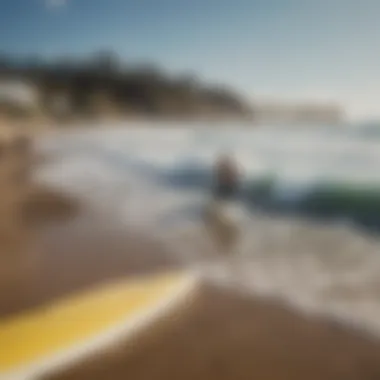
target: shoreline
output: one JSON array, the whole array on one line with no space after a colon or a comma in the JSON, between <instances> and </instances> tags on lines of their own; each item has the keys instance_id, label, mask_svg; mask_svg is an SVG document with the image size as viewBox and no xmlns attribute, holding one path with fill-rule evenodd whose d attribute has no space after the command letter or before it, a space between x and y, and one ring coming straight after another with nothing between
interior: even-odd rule
<instances>
[{"instance_id":1,"label":"shoreline","mask_svg":"<svg viewBox=\"0 0 380 380\"><path fill-rule=\"evenodd\" d=\"M33 261L27 274L17 280L8 282L7 292L12 295L12 303L0 302L0 317L10 316L15 313L47 303L53 300L99 284L103 282L136 275L153 273L178 268L178 263L169 254L160 242L133 229L126 229L106 219L100 222L92 218L101 216L92 214L82 210L72 221L54 222L47 226L38 227L30 241L33 241L33 253L29 258ZM23 255L31 255L29 251Z\"/></svg>"},{"instance_id":2,"label":"shoreline","mask_svg":"<svg viewBox=\"0 0 380 380\"><path fill-rule=\"evenodd\" d=\"M342 324L324 318L308 316L281 303L257 296L247 296L206 284L199 290L196 298L173 315L152 328L145 331L133 341L125 340L103 353L48 378L53 380L114 379L152 380L172 379L229 380L255 378L273 380L320 380L368 380L380 378L380 340ZM53 214L42 212L41 224L31 231L34 237L26 236L27 250L19 252L13 273L15 277L5 286L1 281L0 313L2 317L11 316L37 305L47 304L52 300L109 280L142 274L156 273L170 269L184 268L184 264L161 242L141 231L114 221L106 216L80 206L73 213L57 219L58 211L54 211L54 201L45 205ZM14 189L15 184L10 184L10 190ZM17 272L18 263L21 269Z\"/></svg>"},{"instance_id":3,"label":"shoreline","mask_svg":"<svg viewBox=\"0 0 380 380\"><path fill-rule=\"evenodd\" d=\"M236 122L249 125L253 127L257 127L257 120L241 115L200 115L196 115L187 117L183 117L175 115L169 115L153 116L146 114L140 115L107 115L99 117L74 117L61 120L53 118L15 119L0 116L0 128L16 127L23 128L33 135L35 133L43 133L50 130L74 130L79 126L91 127L96 129L96 125L105 125L109 123L149 123L150 125L166 123L173 124L180 123L193 124L191 123L200 124L210 122L211 124L220 123L227 123Z\"/></svg>"}]
</instances>

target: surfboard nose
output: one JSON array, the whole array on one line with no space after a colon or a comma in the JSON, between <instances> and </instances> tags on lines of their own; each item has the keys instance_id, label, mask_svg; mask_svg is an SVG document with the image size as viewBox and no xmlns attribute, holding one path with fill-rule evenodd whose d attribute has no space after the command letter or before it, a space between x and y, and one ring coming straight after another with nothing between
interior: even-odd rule
<instances>
[{"instance_id":1,"label":"surfboard nose","mask_svg":"<svg viewBox=\"0 0 380 380\"><path fill-rule=\"evenodd\" d=\"M120 339L127 338L140 329L145 328L159 317L179 304L181 300L197 288L197 277L192 274L184 273L169 273L106 284L55 302L55 303L26 312L0 321L0 341L6 348L0 352L0 380L22 380L37 379L46 374L51 373L65 366L69 366L101 349L113 344Z\"/></svg>"}]
</instances>

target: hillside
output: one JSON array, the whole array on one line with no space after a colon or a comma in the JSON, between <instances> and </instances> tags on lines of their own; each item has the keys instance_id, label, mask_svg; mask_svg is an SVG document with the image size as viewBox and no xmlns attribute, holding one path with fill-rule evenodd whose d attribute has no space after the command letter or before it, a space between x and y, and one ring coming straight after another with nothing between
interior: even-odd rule
<instances>
[{"instance_id":1,"label":"hillside","mask_svg":"<svg viewBox=\"0 0 380 380\"><path fill-rule=\"evenodd\" d=\"M160 117L218 117L222 116L247 117L251 116L251 109L241 97L226 87L202 83L194 77L186 75L182 76L176 76L170 75L160 70L155 65L141 65L129 66L111 54L100 54L84 59L58 59L54 61L48 61L40 59L13 59L6 57L0 58L0 82L11 79L26 82L34 88L38 99L38 112L51 117L63 119L74 117L95 117L103 115ZM2 106L6 109L3 98Z\"/></svg>"}]
</instances>

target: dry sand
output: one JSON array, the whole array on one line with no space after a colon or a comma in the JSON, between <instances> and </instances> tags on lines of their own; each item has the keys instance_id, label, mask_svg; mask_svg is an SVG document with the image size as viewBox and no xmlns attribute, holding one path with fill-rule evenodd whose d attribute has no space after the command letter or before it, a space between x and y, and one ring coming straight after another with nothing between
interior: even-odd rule
<instances>
[{"instance_id":1,"label":"dry sand","mask_svg":"<svg viewBox=\"0 0 380 380\"><path fill-rule=\"evenodd\" d=\"M121 343L113 349L51 378L55 380L115 379L148 380L192 379L203 380L219 379L317 380L380 380L380 342L372 340L364 335L334 323L308 318L270 301L238 295L206 284L184 309L179 310L135 341ZM64 195L45 189L37 188L28 183L25 156L12 153L0 156L0 180L1 184L0 213L0 315L5 316L45 302L57 297L108 279L139 273L169 269L180 265L175 255L154 239L132 229L123 228L109 219L92 214L92 210L85 210ZM15 175L21 167L24 175Z\"/></svg>"}]
</instances>

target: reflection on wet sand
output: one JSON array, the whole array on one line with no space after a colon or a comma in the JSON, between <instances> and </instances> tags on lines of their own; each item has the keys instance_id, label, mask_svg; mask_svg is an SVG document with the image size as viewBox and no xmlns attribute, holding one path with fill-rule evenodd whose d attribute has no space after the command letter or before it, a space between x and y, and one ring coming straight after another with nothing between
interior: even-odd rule
<instances>
[{"instance_id":1,"label":"reflection on wet sand","mask_svg":"<svg viewBox=\"0 0 380 380\"><path fill-rule=\"evenodd\" d=\"M143 238L139 232L126 230L111 220L107 220L83 211L70 221L49 224L34 231L34 236L30 238L29 252L23 254L29 256L29 270L25 269L23 274L8 282L7 291L12 297L13 302L1 302L0 313L5 314L18 311L51 300L56 297L108 280L133 274L154 271L174 267L175 263L161 244L149 238Z\"/></svg>"},{"instance_id":2,"label":"reflection on wet sand","mask_svg":"<svg viewBox=\"0 0 380 380\"><path fill-rule=\"evenodd\" d=\"M125 229L110 215L101 214L87 208L76 200L56 189L49 189L33 183L30 174L34 167L36 155L23 139L22 143L3 147L0 160L0 316L8 315L50 300L56 297L105 280L146 271L173 266L174 262L161 245L152 239L140 236L139 232Z\"/></svg>"}]
</instances>

